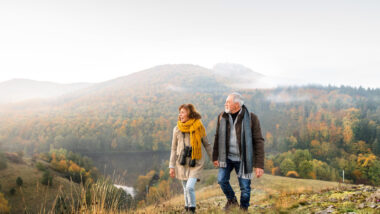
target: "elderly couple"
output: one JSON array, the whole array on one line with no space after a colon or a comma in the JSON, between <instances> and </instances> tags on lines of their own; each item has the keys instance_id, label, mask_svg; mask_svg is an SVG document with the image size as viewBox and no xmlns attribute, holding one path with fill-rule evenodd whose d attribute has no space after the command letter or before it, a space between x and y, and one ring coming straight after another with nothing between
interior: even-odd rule
<instances>
[{"instance_id":1,"label":"elderly couple","mask_svg":"<svg viewBox=\"0 0 380 214\"><path fill-rule=\"evenodd\" d=\"M205 129L201 121L201 116L192 104L184 104L179 107L179 113L177 125L173 131L172 145L169 165L171 177L181 180L184 190L185 208L184 213L187 212L195 213L196 206L195 191L195 185L199 178L204 165L204 157L201 146L202 144L208 155L213 162L214 166L219 168L217 179L219 184L227 199L227 203L223 209L228 210L233 207L239 206L235 193L229 182L231 171L234 169L237 175L241 192L240 201L240 209L244 211L248 210L250 198L251 186L251 180L255 172L257 179L263 175L264 161L264 139L262 136L259 119L255 114L249 111L243 103L243 97L238 93L234 92L227 97L225 104L225 111L218 115L214 145L212 146L208 141Z\"/></svg>"}]
</instances>

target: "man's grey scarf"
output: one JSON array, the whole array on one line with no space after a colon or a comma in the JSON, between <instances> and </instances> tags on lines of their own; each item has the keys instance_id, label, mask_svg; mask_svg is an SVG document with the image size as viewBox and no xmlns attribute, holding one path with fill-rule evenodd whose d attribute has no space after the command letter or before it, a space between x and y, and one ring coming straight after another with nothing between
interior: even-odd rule
<instances>
[{"instance_id":1,"label":"man's grey scarf","mask_svg":"<svg viewBox=\"0 0 380 214\"><path fill-rule=\"evenodd\" d=\"M251 127L251 123L250 125L251 120L250 115L246 107L243 104L242 108L242 112L243 116L241 134L241 143L240 166L238 176L239 177L247 179L251 179L253 170L253 145ZM226 151L226 133L227 121L225 117L221 117L218 134L218 150L219 154L218 156L219 166L225 168L227 165L226 160L227 156ZM233 123L232 125L231 123L230 128L235 128Z\"/></svg>"}]
</instances>

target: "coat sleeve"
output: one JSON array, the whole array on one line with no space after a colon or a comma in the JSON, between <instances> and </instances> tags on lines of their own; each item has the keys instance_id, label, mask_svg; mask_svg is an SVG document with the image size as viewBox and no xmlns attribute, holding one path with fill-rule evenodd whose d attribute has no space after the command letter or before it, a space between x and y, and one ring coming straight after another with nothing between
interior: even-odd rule
<instances>
[{"instance_id":1,"label":"coat sleeve","mask_svg":"<svg viewBox=\"0 0 380 214\"><path fill-rule=\"evenodd\" d=\"M169 164L169 168L175 168L177 157L177 143L178 141L176 133L176 126L173 130L172 143L171 148L171 152Z\"/></svg>"},{"instance_id":2,"label":"coat sleeve","mask_svg":"<svg viewBox=\"0 0 380 214\"><path fill-rule=\"evenodd\" d=\"M209 142L207 136L204 136L202 139L202 143L210 159L211 160L212 160L212 156L213 150L212 146Z\"/></svg>"},{"instance_id":3,"label":"coat sleeve","mask_svg":"<svg viewBox=\"0 0 380 214\"><path fill-rule=\"evenodd\" d=\"M221 115L218 115L217 120L217 124L216 131L215 135L214 140L213 148L212 161L214 161L218 160L218 154L219 156L218 151L219 153L218 148L218 135L220 123L220 120L219 119Z\"/></svg>"},{"instance_id":4,"label":"coat sleeve","mask_svg":"<svg viewBox=\"0 0 380 214\"><path fill-rule=\"evenodd\" d=\"M264 159L265 155L264 150L264 141L265 141L262 135L261 129L260 122L258 118L255 114L251 113L252 129L252 138L254 143L253 147L254 157L255 157L254 166L256 168L260 168L264 169Z\"/></svg>"}]
</instances>

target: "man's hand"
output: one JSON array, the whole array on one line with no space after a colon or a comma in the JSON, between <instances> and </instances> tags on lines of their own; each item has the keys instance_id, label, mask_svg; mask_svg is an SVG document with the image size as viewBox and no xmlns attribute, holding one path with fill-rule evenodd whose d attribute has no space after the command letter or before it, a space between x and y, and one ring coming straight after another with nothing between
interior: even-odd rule
<instances>
[{"instance_id":1,"label":"man's hand","mask_svg":"<svg viewBox=\"0 0 380 214\"><path fill-rule=\"evenodd\" d=\"M170 168L169 175L170 173L170 177L174 178L175 176L175 172L174 168Z\"/></svg>"},{"instance_id":2,"label":"man's hand","mask_svg":"<svg viewBox=\"0 0 380 214\"><path fill-rule=\"evenodd\" d=\"M256 177L259 178L264 174L264 170L260 168L255 168Z\"/></svg>"},{"instance_id":3,"label":"man's hand","mask_svg":"<svg viewBox=\"0 0 380 214\"><path fill-rule=\"evenodd\" d=\"M213 163L215 167L219 167L219 161L217 160L213 162Z\"/></svg>"}]
</instances>

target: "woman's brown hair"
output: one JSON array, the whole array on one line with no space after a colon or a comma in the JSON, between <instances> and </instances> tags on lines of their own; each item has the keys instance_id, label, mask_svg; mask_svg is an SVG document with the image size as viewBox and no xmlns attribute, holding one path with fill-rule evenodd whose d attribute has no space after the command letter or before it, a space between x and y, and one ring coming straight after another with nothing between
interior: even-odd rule
<instances>
[{"instance_id":1,"label":"woman's brown hair","mask_svg":"<svg viewBox=\"0 0 380 214\"><path fill-rule=\"evenodd\" d=\"M201 119L201 116L199 112L198 113L194 105L192 104L182 104L179 108L178 110L180 111L182 108L186 109L189 113L189 118L192 119Z\"/></svg>"}]
</instances>

